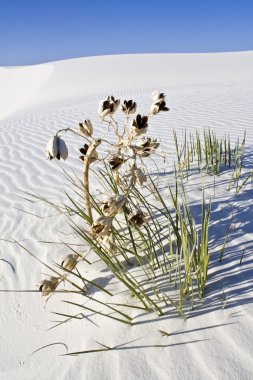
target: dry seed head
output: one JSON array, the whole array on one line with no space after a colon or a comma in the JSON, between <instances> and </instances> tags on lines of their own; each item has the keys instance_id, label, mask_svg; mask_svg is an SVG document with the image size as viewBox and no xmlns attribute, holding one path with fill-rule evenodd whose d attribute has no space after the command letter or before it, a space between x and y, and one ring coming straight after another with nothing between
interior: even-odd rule
<instances>
[{"instance_id":1,"label":"dry seed head","mask_svg":"<svg viewBox=\"0 0 253 380\"><path fill-rule=\"evenodd\" d=\"M113 217L114 216L122 211L122 207L123 207L125 203L125 199L123 195L119 194L121 195L119 195L115 197L110 197L106 203L105 202L101 208L101 210L105 216Z\"/></svg>"},{"instance_id":2,"label":"dry seed head","mask_svg":"<svg viewBox=\"0 0 253 380\"><path fill-rule=\"evenodd\" d=\"M146 157L155 152L155 151L159 146L160 145L157 141L157 139L152 139L148 137L144 137L140 143L135 147L136 153L138 156L142 157Z\"/></svg>"},{"instance_id":3,"label":"dry seed head","mask_svg":"<svg viewBox=\"0 0 253 380\"><path fill-rule=\"evenodd\" d=\"M56 135L49 140L45 150L45 154L47 158L47 159L52 160L53 158L57 158L59 161L62 157L63 160L66 160L68 156L68 151L67 147L65 143L61 138Z\"/></svg>"},{"instance_id":4,"label":"dry seed head","mask_svg":"<svg viewBox=\"0 0 253 380\"><path fill-rule=\"evenodd\" d=\"M134 136L137 136L145 133L148 127L148 116L142 116L139 114L138 114L135 119L132 120L131 124L131 128Z\"/></svg>"},{"instance_id":5,"label":"dry seed head","mask_svg":"<svg viewBox=\"0 0 253 380\"><path fill-rule=\"evenodd\" d=\"M154 103L155 102L161 101L165 100L166 95L165 94L160 92L160 90L155 90L152 94L151 96Z\"/></svg>"},{"instance_id":6,"label":"dry seed head","mask_svg":"<svg viewBox=\"0 0 253 380\"><path fill-rule=\"evenodd\" d=\"M47 296L55 291L55 290L59 283L60 279L52 276L48 278L50 279L45 279L41 281L38 285L39 286L39 290L42 294L42 296Z\"/></svg>"},{"instance_id":7,"label":"dry seed head","mask_svg":"<svg viewBox=\"0 0 253 380\"><path fill-rule=\"evenodd\" d=\"M78 133L79 132L88 137L91 137L93 133L93 127L91 121L88 119L83 122L84 123L79 123L78 129Z\"/></svg>"},{"instance_id":8,"label":"dry seed head","mask_svg":"<svg viewBox=\"0 0 253 380\"><path fill-rule=\"evenodd\" d=\"M146 175L145 174L141 168L136 168L134 172L135 179L134 180L134 184L136 184L136 183L140 185L140 186L144 185L142 184L147 181Z\"/></svg>"},{"instance_id":9,"label":"dry seed head","mask_svg":"<svg viewBox=\"0 0 253 380\"><path fill-rule=\"evenodd\" d=\"M47 159L51 160L57 156L58 152L57 136L51 137L47 144L45 151L45 156L46 154Z\"/></svg>"},{"instance_id":10,"label":"dry seed head","mask_svg":"<svg viewBox=\"0 0 253 380\"><path fill-rule=\"evenodd\" d=\"M169 109L170 108L166 107L166 103L163 99L162 101L159 101L152 104L151 107L149 114L154 115L155 115L162 111L169 111Z\"/></svg>"},{"instance_id":11,"label":"dry seed head","mask_svg":"<svg viewBox=\"0 0 253 380\"><path fill-rule=\"evenodd\" d=\"M129 101L124 100L124 102L121 106L122 111L127 115L134 114L136 112L137 106L136 102L135 102L132 100L127 100Z\"/></svg>"},{"instance_id":12,"label":"dry seed head","mask_svg":"<svg viewBox=\"0 0 253 380\"><path fill-rule=\"evenodd\" d=\"M68 254L62 258L61 265L63 268L69 271L72 271L75 267L77 263L78 259L79 256L76 254Z\"/></svg>"},{"instance_id":13,"label":"dry seed head","mask_svg":"<svg viewBox=\"0 0 253 380\"><path fill-rule=\"evenodd\" d=\"M100 216L92 225L92 231L95 237L98 238L103 237L109 234L109 231L112 224L112 218L110 217L104 216Z\"/></svg>"},{"instance_id":14,"label":"dry seed head","mask_svg":"<svg viewBox=\"0 0 253 380\"><path fill-rule=\"evenodd\" d=\"M113 235L111 234L104 237L102 243L105 247L107 249L108 253L113 255L116 254L118 249L116 244L115 243L115 239Z\"/></svg>"},{"instance_id":15,"label":"dry seed head","mask_svg":"<svg viewBox=\"0 0 253 380\"><path fill-rule=\"evenodd\" d=\"M98 113L102 120L103 120L105 116L109 115L113 115L116 111L119 106L120 102L120 101L118 98L117 100L113 97L115 96L108 96L107 99L99 103L99 106Z\"/></svg>"},{"instance_id":16,"label":"dry seed head","mask_svg":"<svg viewBox=\"0 0 253 380\"><path fill-rule=\"evenodd\" d=\"M147 222L147 217L145 213L144 213L140 210L136 211L138 212L134 212L130 214L128 219L130 223L131 224L140 227Z\"/></svg>"},{"instance_id":17,"label":"dry seed head","mask_svg":"<svg viewBox=\"0 0 253 380\"><path fill-rule=\"evenodd\" d=\"M112 171L118 171L121 166L124 162L124 159L121 157L117 155L116 155L114 156L113 156L111 160L110 159L109 163L111 167Z\"/></svg>"},{"instance_id":18,"label":"dry seed head","mask_svg":"<svg viewBox=\"0 0 253 380\"><path fill-rule=\"evenodd\" d=\"M61 157L64 161L65 160L68 158L68 151L67 147L65 143L62 139L58 137L57 139L58 145L60 159Z\"/></svg>"},{"instance_id":19,"label":"dry seed head","mask_svg":"<svg viewBox=\"0 0 253 380\"><path fill-rule=\"evenodd\" d=\"M83 153L81 154L86 155L89 148L89 145L88 144L84 144L82 148L79 149L80 153Z\"/></svg>"},{"instance_id":20,"label":"dry seed head","mask_svg":"<svg viewBox=\"0 0 253 380\"><path fill-rule=\"evenodd\" d=\"M80 153L82 153L82 156L78 157L83 161L84 161L84 159L87 155L88 150L90 146L91 145L85 144L84 144L82 148L79 149ZM90 163L91 163L95 162L98 158L98 154L96 150L93 150L93 151L90 157Z\"/></svg>"}]
</instances>

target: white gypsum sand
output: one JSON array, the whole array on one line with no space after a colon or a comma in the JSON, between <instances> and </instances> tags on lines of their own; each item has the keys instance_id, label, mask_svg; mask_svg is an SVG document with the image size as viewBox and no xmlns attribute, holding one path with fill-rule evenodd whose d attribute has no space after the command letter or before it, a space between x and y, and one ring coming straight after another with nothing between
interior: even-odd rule
<instances>
[{"instance_id":1,"label":"white gypsum sand","mask_svg":"<svg viewBox=\"0 0 253 380\"><path fill-rule=\"evenodd\" d=\"M177 130L179 139L185 128L188 133L210 127L220 136L229 133L232 142L242 138L246 129L245 168L252 171L253 69L253 52L240 52L236 53L127 55L83 58L49 63L28 67L0 68L0 165L1 179L0 206L1 212L0 239L17 240L45 262L57 261L66 252L62 245L41 243L66 241L68 231L63 216L57 216L57 211L43 203L28 203L21 197L27 197L23 192L35 191L53 201L57 201L62 194L65 178L58 163L46 161L44 151L47 141L58 129L76 126L87 117L92 120L96 137L103 135L106 127L100 123L97 114L98 102L111 93L122 100L131 98L137 102L140 114L146 114L151 104L150 93L157 88L167 94L167 101L170 111L162 115L156 115L150 123L148 135L162 140L165 152L174 153L173 130ZM210 241L213 248L205 296L185 322L173 311L159 318L154 314L138 316L133 327L84 311L85 319L74 320L48 331L60 317L50 312L79 313L60 301L67 298L64 294L56 294L46 304L38 292L0 293L0 379L139 379L177 379L181 378L208 379L250 379L252 375L252 270L253 212L252 199L253 191L249 183L238 195L234 190L227 192L221 181L229 180L230 174L226 173L217 180L215 199L212 179L206 179L206 196L212 197L212 223L210 231ZM36 290L36 284L50 272L16 245L0 240L0 288L8 290ZM99 261L90 268L84 264L79 269L101 286L109 285L112 290L117 290L117 284ZM78 149L80 144L74 136L63 136L70 150L70 159L62 165L64 169L81 173ZM116 350L73 357L59 356L68 352L102 348L96 342L112 347L118 346ZM189 201L198 208L201 194L194 178L189 182ZM220 264L219 253L232 220L232 229ZM59 343L32 354L34 350L51 343ZM72 302L88 302L81 299L71 295ZM97 289L90 288L90 295L99 293ZM166 331L170 336L164 336L158 331ZM172 165L173 154L168 158ZM171 178L162 178L164 183Z\"/></svg>"}]
</instances>

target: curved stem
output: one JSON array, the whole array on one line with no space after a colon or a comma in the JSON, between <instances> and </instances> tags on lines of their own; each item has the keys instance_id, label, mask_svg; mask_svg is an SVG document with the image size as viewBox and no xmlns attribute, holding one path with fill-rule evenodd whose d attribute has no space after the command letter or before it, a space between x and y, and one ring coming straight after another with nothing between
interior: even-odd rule
<instances>
[{"instance_id":1,"label":"curved stem","mask_svg":"<svg viewBox=\"0 0 253 380\"><path fill-rule=\"evenodd\" d=\"M92 139L93 139L90 135L90 140L89 137L84 135L83 135L80 133L71 128L64 128L59 130L58 130L56 134L57 137L58 133L63 132L71 132L79 136L80 137L85 139L88 140L89 143L91 138Z\"/></svg>"},{"instance_id":2,"label":"curved stem","mask_svg":"<svg viewBox=\"0 0 253 380\"><path fill-rule=\"evenodd\" d=\"M89 166L91 162L92 156L97 146L101 144L101 140L99 139L97 140L96 140L90 145L88 149L87 154L84 160L84 167L83 171L84 171L83 177L84 191L84 196L86 204L86 212L91 224L93 223L93 219L92 215L90 198L89 185Z\"/></svg>"}]
</instances>

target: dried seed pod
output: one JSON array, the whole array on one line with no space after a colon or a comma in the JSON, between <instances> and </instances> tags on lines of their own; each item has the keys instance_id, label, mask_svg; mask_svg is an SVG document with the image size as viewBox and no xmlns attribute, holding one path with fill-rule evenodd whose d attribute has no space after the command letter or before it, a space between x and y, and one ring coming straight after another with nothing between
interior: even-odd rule
<instances>
[{"instance_id":1,"label":"dried seed pod","mask_svg":"<svg viewBox=\"0 0 253 380\"><path fill-rule=\"evenodd\" d=\"M144 214L141 210L137 210L139 211L130 214L128 219L130 223L131 224L140 227L147 222L147 217L145 213Z\"/></svg>"},{"instance_id":2,"label":"dried seed pod","mask_svg":"<svg viewBox=\"0 0 253 380\"><path fill-rule=\"evenodd\" d=\"M147 179L146 176L141 168L136 168L134 172L135 179L134 184L136 184L136 183L142 186L144 182L146 182Z\"/></svg>"},{"instance_id":3,"label":"dried seed pod","mask_svg":"<svg viewBox=\"0 0 253 380\"><path fill-rule=\"evenodd\" d=\"M151 96L154 103L155 102L161 101L165 100L166 95L164 93L160 93L160 91L159 90L155 90L152 94Z\"/></svg>"},{"instance_id":4,"label":"dried seed pod","mask_svg":"<svg viewBox=\"0 0 253 380\"><path fill-rule=\"evenodd\" d=\"M104 237L102 243L105 247L107 249L108 253L113 255L117 253L118 248L116 244L115 245L115 240L114 235L111 234Z\"/></svg>"},{"instance_id":5,"label":"dried seed pod","mask_svg":"<svg viewBox=\"0 0 253 380\"><path fill-rule=\"evenodd\" d=\"M69 254L65 256L64 256L61 261L61 266L65 269L69 271L72 271L75 267L77 263L79 256L76 254Z\"/></svg>"},{"instance_id":6,"label":"dried seed pod","mask_svg":"<svg viewBox=\"0 0 253 380\"><path fill-rule=\"evenodd\" d=\"M57 139L58 145L58 147L59 153L58 153L61 159L66 160L68 157L68 151L67 147L65 143L62 139L58 137Z\"/></svg>"},{"instance_id":7,"label":"dried seed pod","mask_svg":"<svg viewBox=\"0 0 253 380\"><path fill-rule=\"evenodd\" d=\"M137 155L141 157L146 157L155 152L155 151L159 146L160 145L157 141L157 139L152 139L148 137L146 137L142 139L142 141L135 147L136 153Z\"/></svg>"},{"instance_id":8,"label":"dried seed pod","mask_svg":"<svg viewBox=\"0 0 253 380\"><path fill-rule=\"evenodd\" d=\"M158 102L156 102L151 105L151 108L149 113L153 115L157 114L161 111L169 111L169 109L170 108L166 107L166 104L164 100Z\"/></svg>"},{"instance_id":9,"label":"dried seed pod","mask_svg":"<svg viewBox=\"0 0 253 380\"><path fill-rule=\"evenodd\" d=\"M85 156L86 155L89 148L89 145L88 144L84 144L84 146L83 147L79 149L80 153L81 153Z\"/></svg>"},{"instance_id":10,"label":"dried seed pod","mask_svg":"<svg viewBox=\"0 0 253 380\"><path fill-rule=\"evenodd\" d=\"M108 96L108 98L104 101L100 102L99 105L98 113L102 120L103 120L105 116L109 115L113 115L116 111L119 106L120 102L120 101L118 98L117 100L113 97L115 96Z\"/></svg>"},{"instance_id":11,"label":"dried seed pod","mask_svg":"<svg viewBox=\"0 0 253 380\"><path fill-rule=\"evenodd\" d=\"M121 166L124 162L124 159L121 157L116 155L112 157L112 158L109 162L109 163L111 167L112 171L118 171Z\"/></svg>"},{"instance_id":12,"label":"dried seed pod","mask_svg":"<svg viewBox=\"0 0 253 380\"><path fill-rule=\"evenodd\" d=\"M45 151L45 156L46 154L47 159L51 160L56 157L57 157L58 153L58 147L57 136L51 137L47 144Z\"/></svg>"},{"instance_id":13,"label":"dried seed pod","mask_svg":"<svg viewBox=\"0 0 253 380\"><path fill-rule=\"evenodd\" d=\"M92 231L95 237L98 238L103 237L109 234L109 231L112 224L112 218L110 217L104 216L100 216L92 225Z\"/></svg>"},{"instance_id":14,"label":"dried seed pod","mask_svg":"<svg viewBox=\"0 0 253 380\"><path fill-rule=\"evenodd\" d=\"M79 159L82 159L80 160L84 161L84 158L87 157L87 153L90 146L88 144L84 144L84 146L83 147L79 149L80 153L84 154L82 155L84 156L80 156ZM95 149L92 153L92 155L90 157L90 163L91 163L95 162L98 158L98 154L96 150Z\"/></svg>"},{"instance_id":15,"label":"dried seed pod","mask_svg":"<svg viewBox=\"0 0 253 380\"><path fill-rule=\"evenodd\" d=\"M68 156L68 150L64 140L57 136L53 136L49 141L46 147L45 152L47 159L53 160L51 159L56 158L59 160L62 158L64 160L66 160Z\"/></svg>"},{"instance_id":16,"label":"dried seed pod","mask_svg":"<svg viewBox=\"0 0 253 380\"><path fill-rule=\"evenodd\" d=\"M142 134L145 133L148 127L148 116L141 116L139 113L134 120L133 118L131 125L131 128L134 134L134 136L137 136Z\"/></svg>"},{"instance_id":17,"label":"dried seed pod","mask_svg":"<svg viewBox=\"0 0 253 380\"><path fill-rule=\"evenodd\" d=\"M88 137L92 136L93 132L93 127L91 121L88 119L83 122L84 123L79 123L78 129L78 133L79 132Z\"/></svg>"},{"instance_id":18,"label":"dried seed pod","mask_svg":"<svg viewBox=\"0 0 253 380\"><path fill-rule=\"evenodd\" d=\"M105 216L112 217L121 212L123 207L125 203L125 199L123 195L119 194L121 195L119 195L115 197L110 197L107 202L106 202L102 205L101 210Z\"/></svg>"},{"instance_id":19,"label":"dried seed pod","mask_svg":"<svg viewBox=\"0 0 253 380\"><path fill-rule=\"evenodd\" d=\"M60 279L52 276L48 278L50 279L45 279L41 281L38 285L39 286L39 290L42 294L42 296L47 296L55 291L55 290L59 283Z\"/></svg>"},{"instance_id":20,"label":"dried seed pod","mask_svg":"<svg viewBox=\"0 0 253 380\"><path fill-rule=\"evenodd\" d=\"M136 112L137 106L136 102L135 102L132 100L127 100L129 101L124 100L124 102L121 107L122 111L127 115L134 114Z\"/></svg>"}]
</instances>

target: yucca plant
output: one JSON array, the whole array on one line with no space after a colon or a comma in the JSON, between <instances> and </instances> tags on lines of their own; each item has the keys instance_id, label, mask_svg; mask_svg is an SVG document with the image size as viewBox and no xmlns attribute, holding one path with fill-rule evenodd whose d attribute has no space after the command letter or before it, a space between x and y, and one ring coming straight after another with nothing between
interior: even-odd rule
<instances>
[{"instance_id":1,"label":"yucca plant","mask_svg":"<svg viewBox=\"0 0 253 380\"><path fill-rule=\"evenodd\" d=\"M157 140L146 137L140 138L146 134L150 117L170 109L166 108L165 94L155 91L152 95L153 102L147 116L140 116L132 117L137 108L136 102L129 100L123 102L121 109L125 116L125 122L121 126L113 117L120 104L120 100L110 96L100 103L98 112L102 123L108 124L109 130L114 132L116 142L109 142L105 136L96 140L93 136L93 127L90 120L86 120L75 129L69 129L59 130L49 142L46 148L46 156L50 159L66 159L68 154L66 145L59 135L62 132L71 132L85 139L86 143L80 149L80 158L83 162L83 181L72 181L76 195L75 199L67 194L68 202L65 206L66 212L70 215L77 215L87 223L86 230L72 220L71 225L76 235L100 257L115 276L139 301L146 310L154 309L161 315L160 299L154 301L126 268L123 264L123 260L129 265L134 258L134 263L142 267L145 275L148 279L154 271L156 266L160 267L160 262L154 244L150 244L155 235L147 222L147 216L154 219L149 205L138 203L137 190L147 181L145 159L156 152L159 145ZM96 176L102 187L104 193L108 194L107 199L98 199L97 195L90 192L90 175ZM109 144L109 156L105 159L99 156L97 149L101 144ZM97 170L91 169L94 162L99 162ZM158 246L162 247L161 241L156 237ZM53 291L58 286L58 282L52 287ZM161 228L155 224L156 232ZM85 199L85 207L81 199Z\"/></svg>"},{"instance_id":2,"label":"yucca plant","mask_svg":"<svg viewBox=\"0 0 253 380\"><path fill-rule=\"evenodd\" d=\"M91 266L94 260L81 254L74 244L64 244L71 251L53 266L43 262L47 268L51 268L53 275L39 282L39 289L45 298L59 291L71 292L89 300L89 306L77 300L65 300L71 307L80 311L72 314L55 313L65 319L60 324L72 318L79 319L85 310L122 323L133 324L130 309L154 311L160 316L171 307L181 316L185 318L184 306L194 306L194 298L203 296L207 278L209 259L209 248L208 231L210 215L210 201L207 206L203 191L201 220L196 220L191 212L184 186L184 171L189 172L196 156L200 167L204 161L204 157L215 139L213 134L204 135L208 145L203 151L198 132L196 136L190 135L190 142L185 131L181 147L174 131L174 139L177 158L174 169L174 183L159 188L159 170L155 176L149 169L150 158L158 153L160 142L146 136L153 116L169 110L165 102L165 94L156 90L152 95L153 102L147 115L136 114L137 104L134 100L125 100L120 107L125 116L123 124L116 120L115 115L120 105L120 100L111 95L99 104L98 114L102 123L108 126L108 131L101 137L95 139L93 126L90 120L78 123L76 128L60 129L48 142L45 153L48 159L66 160L68 156L67 146L62 137L63 132L73 133L82 141L79 158L83 164L83 176L65 172L71 191L65 194L65 200L59 209L66 217L73 232L73 236L90 254L99 258L117 281L122 291L130 295L127 302L115 301L115 293L107 286L102 287L82 274L79 263L84 260ZM90 296L87 290L90 286L98 289L98 296ZM96 180L97 190L91 191L91 183ZM113 133L114 137L108 138L108 132ZM107 150L104 157L105 149L99 149L104 145ZM212 155L213 150L208 156L208 161ZM99 292L104 296L99 298Z\"/></svg>"}]
</instances>

